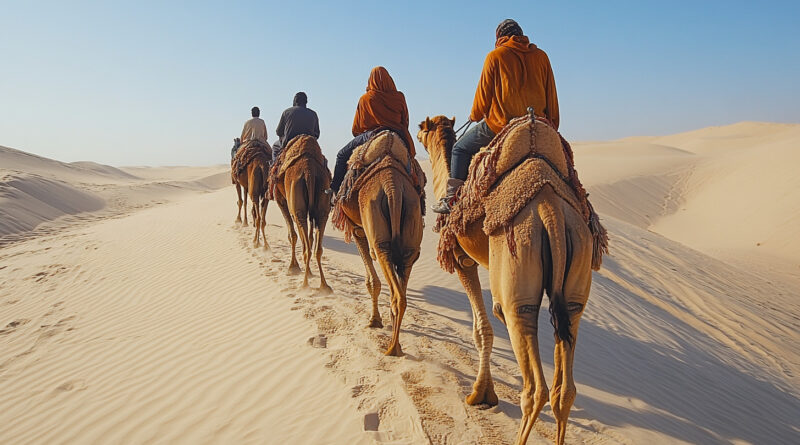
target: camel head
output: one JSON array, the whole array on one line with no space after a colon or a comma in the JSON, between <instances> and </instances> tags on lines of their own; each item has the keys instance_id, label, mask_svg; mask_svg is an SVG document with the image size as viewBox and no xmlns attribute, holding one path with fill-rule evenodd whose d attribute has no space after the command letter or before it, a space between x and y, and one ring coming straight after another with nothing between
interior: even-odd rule
<instances>
[{"instance_id":1,"label":"camel head","mask_svg":"<svg viewBox=\"0 0 800 445\"><path fill-rule=\"evenodd\" d=\"M432 118L428 117L419 124L419 129L417 137L424 147L430 156L433 172L434 193L439 198L444 195L446 187L446 181L449 176L451 152L456 139L454 128L455 118L450 119L442 115L439 115Z\"/></svg>"}]
</instances>

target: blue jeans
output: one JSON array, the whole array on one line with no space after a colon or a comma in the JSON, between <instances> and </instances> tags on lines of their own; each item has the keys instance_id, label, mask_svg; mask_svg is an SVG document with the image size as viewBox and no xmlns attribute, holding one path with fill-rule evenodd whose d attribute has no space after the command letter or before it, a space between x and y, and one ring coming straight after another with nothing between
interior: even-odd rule
<instances>
[{"instance_id":1,"label":"blue jeans","mask_svg":"<svg viewBox=\"0 0 800 445\"><path fill-rule=\"evenodd\" d=\"M331 184L331 188L334 192L338 192L340 186L343 180L347 170L347 163L355 148L367 142L375 132L374 130L370 130L358 135L342 148L337 154L333 178Z\"/></svg>"},{"instance_id":2,"label":"blue jeans","mask_svg":"<svg viewBox=\"0 0 800 445\"><path fill-rule=\"evenodd\" d=\"M451 166L450 177L456 179L465 180L467 177L470 163L473 156L483 147L488 145L496 135L488 126L485 121L482 121L470 129L460 138L456 142L453 147L451 155Z\"/></svg>"}]
</instances>

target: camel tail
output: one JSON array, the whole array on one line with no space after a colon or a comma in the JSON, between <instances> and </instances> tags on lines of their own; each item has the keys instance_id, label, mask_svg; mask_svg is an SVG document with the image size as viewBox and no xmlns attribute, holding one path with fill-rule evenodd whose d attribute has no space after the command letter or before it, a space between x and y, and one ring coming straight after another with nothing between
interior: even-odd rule
<instances>
[{"instance_id":1,"label":"camel tail","mask_svg":"<svg viewBox=\"0 0 800 445\"><path fill-rule=\"evenodd\" d=\"M312 228L318 224L319 216L316 212L316 180L315 176L310 172L304 172L304 179L306 184L307 194L307 206L309 222Z\"/></svg>"},{"instance_id":2,"label":"camel tail","mask_svg":"<svg viewBox=\"0 0 800 445\"><path fill-rule=\"evenodd\" d=\"M566 300L563 291L567 265L566 229L563 216L548 203L542 203L540 210L545 210L540 213L549 242L552 274L548 291L548 295L550 302L550 320L555 330L555 336L571 345L573 341L571 330L571 324Z\"/></svg>"},{"instance_id":3,"label":"camel tail","mask_svg":"<svg viewBox=\"0 0 800 445\"><path fill-rule=\"evenodd\" d=\"M404 264L402 246L400 246L401 220L403 209L403 197L401 193L398 197L397 184L389 182L385 185L384 189L387 199L391 236L391 260L395 267L398 277L402 277Z\"/></svg>"},{"instance_id":4,"label":"camel tail","mask_svg":"<svg viewBox=\"0 0 800 445\"><path fill-rule=\"evenodd\" d=\"M318 223L319 225L319 216L316 212L316 177L310 172L306 171L304 174L304 179L306 184L307 198L307 208L309 224L309 236L310 248L312 252L316 249L314 233L315 227L319 230Z\"/></svg>"},{"instance_id":5,"label":"camel tail","mask_svg":"<svg viewBox=\"0 0 800 445\"><path fill-rule=\"evenodd\" d=\"M260 214L259 212L262 199L263 199L263 192L264 172L260 165L253 170L253 174L248 181L248 190L250 190L252 194L251 196L256 214Z\"/></svg>"}]
</instances>

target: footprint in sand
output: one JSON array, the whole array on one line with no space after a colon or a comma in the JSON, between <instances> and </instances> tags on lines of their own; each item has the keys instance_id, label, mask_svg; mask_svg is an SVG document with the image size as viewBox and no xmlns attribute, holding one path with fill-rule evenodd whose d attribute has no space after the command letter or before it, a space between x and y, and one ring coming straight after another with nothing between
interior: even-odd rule
<instances>
[{"instance_id":1,"label":"footprint in sand","mask_svg":"<svg viewBox=\"0 0 800 445\"><path fill-rule=\"evenodd\" d=\"M80 391L85 390L87 387L85 380L81 379L76 379L78 380L73 380L63 383L57 387L56 387L55 391L59 392Z\"/></svg>"},{"instance_id":2,"label":"footprint in sand","mask_svg":"<svg viewBox=\"0 0 800 445\"><path fill-rule=\"evenodd\" d=\"M9 334L15 331L17 327L27 324L31 320L27 319L18 319L8 323L4 329L0 330L0 335L4 335Z\"/></svg>"}]
</instances>

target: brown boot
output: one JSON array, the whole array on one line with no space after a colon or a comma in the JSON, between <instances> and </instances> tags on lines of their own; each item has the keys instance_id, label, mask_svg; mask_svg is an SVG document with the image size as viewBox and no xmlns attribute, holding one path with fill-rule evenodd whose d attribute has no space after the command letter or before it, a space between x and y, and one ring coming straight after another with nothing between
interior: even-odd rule
<instances>
[{"instance_id":1,"label":"brown boot","mask_svg":"<svg viewBox=\"0 0 800 445\"><path fill-rule=\"evenodd\" d=\"M454 202L457 191L463 185L464 181L460 179L452 178L448 178L446 195L440 199L437 203L432 206L432 211L441 214L449 214L451 210L451 206Z\"/></svg>"}]
</instances>

